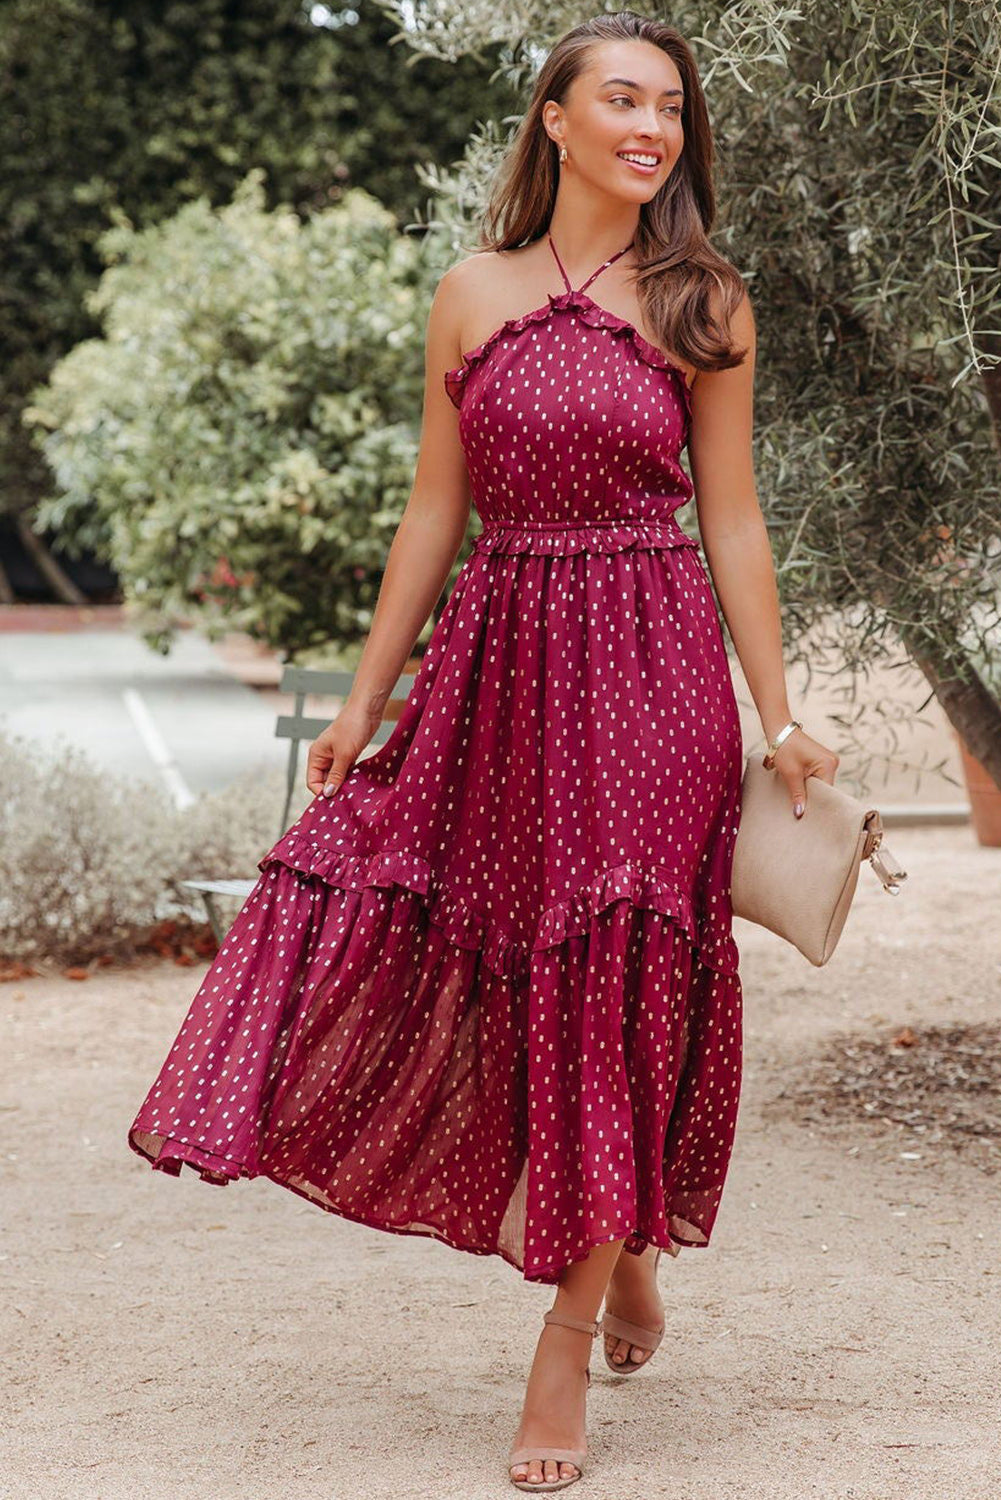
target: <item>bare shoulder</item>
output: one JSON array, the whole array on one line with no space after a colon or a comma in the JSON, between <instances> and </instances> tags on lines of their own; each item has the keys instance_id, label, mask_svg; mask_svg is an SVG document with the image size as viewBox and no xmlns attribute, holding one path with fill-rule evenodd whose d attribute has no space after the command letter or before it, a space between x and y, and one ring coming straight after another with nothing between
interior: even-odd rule
<instances>
[{"instance_id":1,"label":"bare shoulder","mask_svg":"<svg viewBox=\"0 0 1001 1500\"><path fill-rule=\"evenodd\" d=\"M482 283L484 262L496 262L496 252L483 251L465 257L448 268L440 277L432 299L430 311L430 327L441 329L447 336L456 340L468 314L468 308L478 294L478 288Z\"/></svg>"},{"instance_id":2,"label":"bare shoulder","mask_svg":"<svg viewBox=\"0 0 1001 1500\"><path fill-rule=\"evenodd\" d=\"M436 295L449 305L471 301L480 297L496 287L499 276L509 272L521 251L500 251L488 249L473 253L461 259L444 272L439 281Z\"/></svg>"},{"instance_id":3,"label":"bare shoulder","mask_svg":"<svg viewBox=\"0 0 1001 1500\"><path fill-rule=\"evenodd\" d=\"M502 251L489 249L473 253L452 265L439 279L432 306L432 319L437 326L443 329L453 351L455 364L462 356L461 351L479 342L488 330L510 315L510 309L518 304L524 278L523 256L527 253L525 247Z\"/></svg>"},{"instance_id":4,"label":"bare shoulder","mask_svg":"<svg viewBox=\"0 0 1001 1500\"><path fill-rule=\"evenodd\" d=\"M755 346L756 331L753 307L746 285L744 285L737 303L730 315L730 329L732 338L741 347L746 347L752 354Z\"/></svg>"}]
</instances>

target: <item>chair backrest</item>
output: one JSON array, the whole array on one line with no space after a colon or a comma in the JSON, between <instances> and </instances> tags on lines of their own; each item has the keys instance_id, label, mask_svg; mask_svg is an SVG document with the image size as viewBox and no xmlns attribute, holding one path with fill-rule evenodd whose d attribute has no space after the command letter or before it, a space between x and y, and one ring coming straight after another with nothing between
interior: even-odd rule
<instances>
[{"instance_id":1,"label":"chair backrest","mask_svg":"<svg viewBox=\"0 0 1001 1500\"><path fill-rule=\"evenodd\" d=\"M281 691L294 693L295 697L294 712L277 716L275 736L290 741L286 780L286 790L279 832L279 838L287 830L290 810L298 771L299 747L302 742L314 740L330 722L329 718L306 717L305 702L308 695L323 694L346 698L355 680L351 671L302 668L290 665L284 668L280 684ZM410 694L416 674L402 674L394 685L387 703L404 699ZM386 743L395 726L395 720L384 719L368 743L375 745Z\"/></svg>"}]
</instances>

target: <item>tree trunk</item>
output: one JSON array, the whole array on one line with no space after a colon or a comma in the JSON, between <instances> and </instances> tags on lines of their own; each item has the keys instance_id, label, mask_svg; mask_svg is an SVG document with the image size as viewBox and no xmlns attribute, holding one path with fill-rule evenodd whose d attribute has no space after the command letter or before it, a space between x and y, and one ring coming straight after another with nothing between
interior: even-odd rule
<instances>
[{"instance_id":1,"label":"tree trunk","mask_svg":"<svg viewBox=\"0 0 1001 1500\"><path fill-rule=\"evenodd\" d=\"M971 681L967 682L955 677L947 666L935 653L935 645L910 639L907 631L901 631L901 639L912 659L924 674L949 720L960 735L971 753L985 768L997 786L1001 788L1001 706L971 668Z\"/></svg>"},{"instance_id":2,"label":"tree trunk","mask_svg":"<svg viewBox=\"0 0 1001 1500\"><path fill-rule=\"evenodd\" d=\"M87 597L61 567L42 540L32 529L23 515L19 514L14 517L18 534L26 550L54 592L59 602L71 604L87 604Z\"/></svg>"},{"instance_id":3,"label":"tree trunk","mask_svg":"<svg viewBox=\"0 0 1001 1500\"><path fill-rule=\"evenodd\" d=\"M12 604L16 602L13 589L6 571L3 566L2 561L0 561L0 603L5 604Z\"/></svg>"}]
</instances>

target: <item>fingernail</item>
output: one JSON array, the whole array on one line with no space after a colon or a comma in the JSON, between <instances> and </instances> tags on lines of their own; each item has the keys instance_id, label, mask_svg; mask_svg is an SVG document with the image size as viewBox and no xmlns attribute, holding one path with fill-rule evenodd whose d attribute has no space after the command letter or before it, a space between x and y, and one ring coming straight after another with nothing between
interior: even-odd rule
<instances>
[{"instance_id":1,"label":"fingernail","mask_svg":"<svg viewBox=\"0 0 1001 1500\"><path fill-rule=\"evenodd\" d=\"M325 797L329 797L333 794L334 790L333 784L326 784L323 789L323 794Z\"/></svg>"},{"instance_id":2,"label":"fingernail","mask_svg":"<svg viewBox=\"0 0 1001 1500\"><path fill-rule=\"evenodd\" d=\"M794 813L797 818L802 817L804 810L804 806L802 802L798 801L794 805Z\"/></svg>"}]
</instances>

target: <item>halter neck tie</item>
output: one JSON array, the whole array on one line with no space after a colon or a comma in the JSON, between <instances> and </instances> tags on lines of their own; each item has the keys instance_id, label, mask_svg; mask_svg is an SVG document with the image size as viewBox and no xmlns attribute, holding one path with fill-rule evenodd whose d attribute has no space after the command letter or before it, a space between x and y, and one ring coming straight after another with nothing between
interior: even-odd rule
<instances>
[{"instance_id":1,"label":"halter neck tie","mask_svg":"<svg viewBox=\"0 0 1001 1500\"><path fill-rule=\"evenodd\" d=\"M633 241L631 240L627 245L612 255L593 272L577 290L583 292L596 278L602 272L631 248ZM574 292L573 287L556 249L551 233L547 233L547 237L568 292Z\"/></svg>"}]
</instances>

